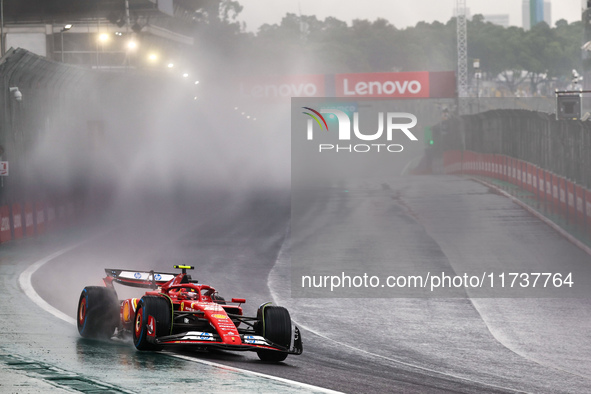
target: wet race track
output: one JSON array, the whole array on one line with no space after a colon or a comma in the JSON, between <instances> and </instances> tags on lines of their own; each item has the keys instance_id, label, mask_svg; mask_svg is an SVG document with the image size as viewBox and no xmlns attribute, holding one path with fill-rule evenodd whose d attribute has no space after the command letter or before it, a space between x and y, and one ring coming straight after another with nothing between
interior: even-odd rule
<instances>
[{"instance_id":1,"label":"wet race track","mask_svg":"<svg viewBox=\"0 0 591 394\"><path fill-rule=\"evenodd\" d=\"M154 202L122 211L98 225L80 227L57 236L15 242L2 249L0 271L2 296L0 354L5 362L18 359L25 365L36 365L32 372L14 367L15 372L43 379L61 373L82 385L106 392L153 392L160 389L175 391L206 386L208 392L305 392L331 390L346 392L492 392L587 392L591 386L591 338L591 306L586 298L478 298L468 290L464 298L291 298L289 260L290 194L267 192L233 200L210 198L199 201L181 198L167 205ZM430 251L415 258L427 268L463 272L476 263L484 267L493 259L511 262L521 270L563 272L576 271L575 283L589 283L591 257L508 199L471 180L452 176L393 178L347 186L348 195L335 206L311 207L310 231L325 234L336 228L333 221L359 223L360 212L369 201L377 220L370 221L380 230L396 232L389 243L379 243L384 250L363 250L364 243L355 244L355 234L339 234L363 256L383 255L391 248L399 259L411 259L427 244ZM30 281L36 293L73 321L80 292L85 285L100 285L105 268L171 271L174 264L189 264L197 266L191 276L215 287L225 298L246 297L245 314L254 314L258 305L270 300L287 307L302 331L305 352L276 365L260 362L255 353L185 351L156 353L137 352L129 341L104 342L80 339L75 326L47 312L27 298L18 282L23 272L38 262ZM346 261L345 248L332 248L327 260ZM335 199L342 190L334 188Z\"/></svg>"}]
</instances>

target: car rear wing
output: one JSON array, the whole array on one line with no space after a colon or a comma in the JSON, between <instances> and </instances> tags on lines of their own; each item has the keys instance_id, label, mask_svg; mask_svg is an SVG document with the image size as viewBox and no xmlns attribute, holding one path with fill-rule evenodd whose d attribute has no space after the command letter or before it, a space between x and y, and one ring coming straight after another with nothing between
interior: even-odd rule
<instances>
[{"instance_id":1,"label":"car rear wing","mask_svg":"<svg viewBox=\"0 0 591 394\"><path fill-rule=\"evenodd\" d=\"M107 276L107 278L112 278L112 281L119 284L127 286L143 288L155 288L155 286L160 286L173 279L177 276L177 274L148 271L137 271L118 269L105 269Z\"/></svg>"}]
</instances>

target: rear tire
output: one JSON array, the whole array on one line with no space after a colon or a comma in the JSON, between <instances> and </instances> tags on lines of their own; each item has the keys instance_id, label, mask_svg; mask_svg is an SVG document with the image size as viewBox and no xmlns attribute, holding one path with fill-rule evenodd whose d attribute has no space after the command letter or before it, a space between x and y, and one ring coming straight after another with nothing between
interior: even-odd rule
<instances>
[{"instance_id":1,"label":"rear tire","mask_svg":"<svg viewBox=\"0 0 591 394\"><path fill-rule=\"evenodd\" d=\"M291 342L291 319L289 313L286 308L278 306L271 306L265 305L260 312L262 319L259 326L262 331L262 336L266 339L274 344L289 349ZM258 356L262 361L273 362L279 362L285 360L288 354L287 352L262 349L257 351Z\"/></svg>"},{"instance_id":2,"label":"rear tire","mask_svg":"<svg viewBox=\"0 0 591 394\"><path fill-rule=\"evenodd\" d=\"M136 310L133 329L133 341L136 348L143 351L157 351L162 350L162 346L154 343L155 338L167 335L170 335L172 323L172 310L170 301L164 297L156 296L144 296L139 300ZM151 315L154 321L153 327L149 325Z\"/></svg>"},{"instance_id":3,"label":"rear tire","mask_svg":"<svg viewBox=\"0 0 591 394\"><path fill-rule=\"evenodd\" d=\"M83 338L105 339L109 339L113 334L120 321L120 305L115 290L106 287L94 286L89 286L84 288L80 296L77 311L77 325L79 333Z\"/></svg>"}]
</instances>

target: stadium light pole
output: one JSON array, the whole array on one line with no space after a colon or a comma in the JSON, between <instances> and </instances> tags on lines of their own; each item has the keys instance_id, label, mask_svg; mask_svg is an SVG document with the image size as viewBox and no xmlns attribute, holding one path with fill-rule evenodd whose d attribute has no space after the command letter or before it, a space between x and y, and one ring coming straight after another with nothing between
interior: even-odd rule
<instances>
[{"instance_id":1,"label":"stadium light pole","mask_svg":"<svg viewBox=\"0 0 591 394\"><path fill-rule=\"evenodd\" d=\"M5 52L4 43L4 31L3 33L4 27L4 9L3 11L4 0L0 0L0 56L3 56Z\"/></svg>"},{"instance_id":2,"label":"stadium light pole","mask_svg":"<svg viewBox=\"0 0 591 394\"><path fill-rule=\"evenodd\" d=\"M473 63L473 67L475 72L476 86L477 107L477 112L480 112L480 104L479 100L480 96L479 87L479 83L481 78L480 61L479 59L474 59Z\"/></svg>"},{"instance_id":3,"label":"stadium light pole","mask_svg":"<svg viewBox=\"0 0 591 394\"><path fill-rule=\"evenodd\" d=\"M64 60L64 48L63 33L71 29L73 25L71 24L67 24L60 30L61 42L61 61L63 64Z\"/></svg>"}]
</instances>

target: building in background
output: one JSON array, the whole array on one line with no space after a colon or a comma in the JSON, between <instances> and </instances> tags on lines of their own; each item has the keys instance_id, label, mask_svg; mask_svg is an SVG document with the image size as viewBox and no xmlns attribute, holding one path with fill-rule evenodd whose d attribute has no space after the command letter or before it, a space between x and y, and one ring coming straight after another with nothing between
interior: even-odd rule
<instances>
[{"instance_id":1,"label":"building in background","mask_svg":"<svg viewBox=\"0 0 591 394\"><path fill-rule=\"evenodd\" d=\"M522 3L522 26L524 30L529 30L531 27L530 15L529 10L529 5L530 1L528 0L523 0Z\"/></svg>"},{"instance_id":2,"label":"building in background","mask_svg":"<svg viewBox=\"0 0 591 394\"><path fill-rule=\"evenodd\" d=\"M509 26L509 18L510 18L509 14L492 14L490 15L483 15L486 22L488 22L508 28Z\"/></svg>"},{"instance_id":3,"label":"building in background","mask_svg":"<svg viewBox=\"0 0 591 394\"><path fill-rule=\"evenodd\" d=\"M524 30L529 30L533 26L541 22L546 22L550 26L552 26L551 9L551 2L542 0L523 0L522 5L522 16L523 26Z\"/></svg>"},{"instance_id":4,"label":"building in background","mask_svg":"<svg viewBox=\"0 0 591 394\"><path fill-rule=\"evenodd\" d=\"M551 9L552 11L552 6L551 2L547 1L545 1L544 4L544 23L545 21L548 25L548 26L552 27L552 14Z\"/></svg>"}]
</instances>

